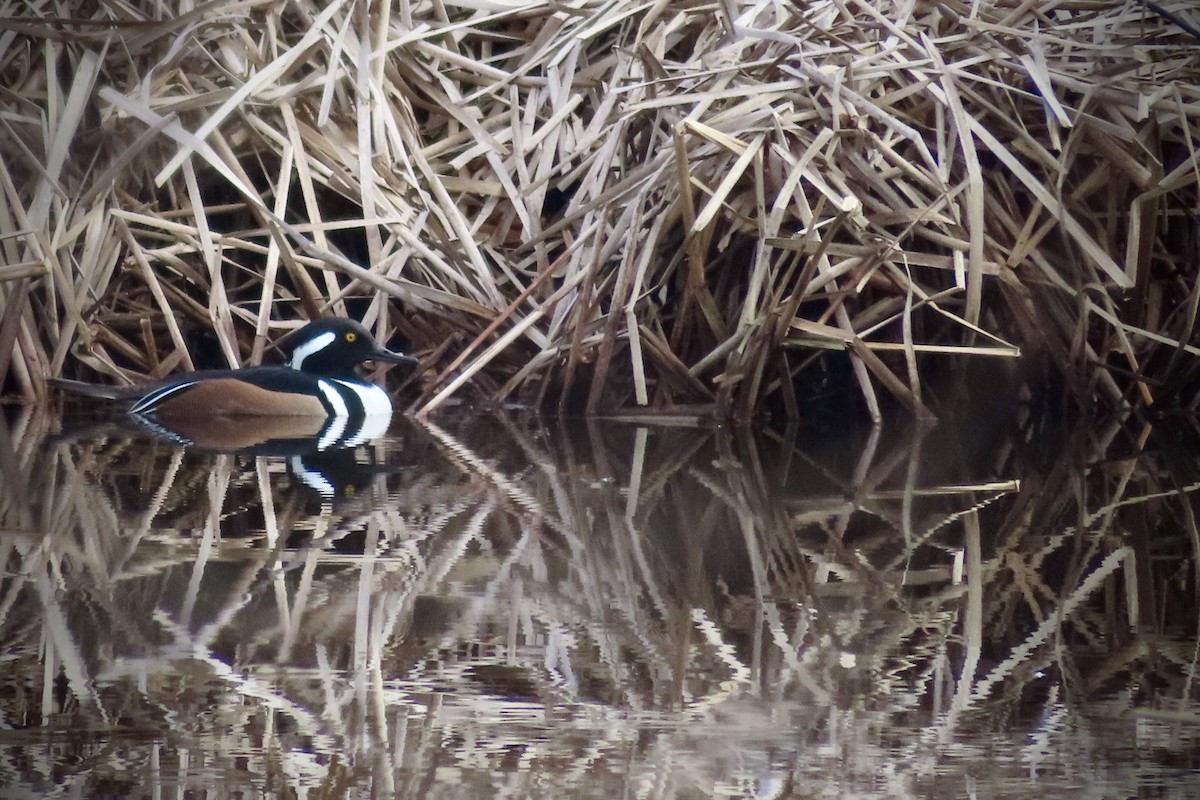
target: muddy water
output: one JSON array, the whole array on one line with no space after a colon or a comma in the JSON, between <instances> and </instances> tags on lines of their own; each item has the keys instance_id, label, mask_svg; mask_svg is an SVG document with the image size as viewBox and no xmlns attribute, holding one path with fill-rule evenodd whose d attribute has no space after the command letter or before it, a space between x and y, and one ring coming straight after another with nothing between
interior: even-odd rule
<instances>
[{"instance_id":1,"label":"muddy water","mask_svg":"<svg viewBox=\"0 0 1200 800\"><path fill-rule=\"evenodd\" d=\"M1200 797L1197 474L1193 431L1164 423L1151 430L1113 424L1052 435L1026 428L985 436L977 428L923 431L768 431L461 417L425 423L398 417L376 430L338 430L304 440L263 428L231 432L238 449L136 424L7 408L0 439L0 797L424 798L429 797Z\"/></svg>"}]
</instances>

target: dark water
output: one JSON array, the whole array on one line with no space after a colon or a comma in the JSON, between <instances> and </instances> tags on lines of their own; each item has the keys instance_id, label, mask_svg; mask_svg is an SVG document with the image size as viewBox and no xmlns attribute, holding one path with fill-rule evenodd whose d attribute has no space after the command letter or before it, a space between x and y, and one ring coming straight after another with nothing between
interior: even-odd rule
<instances>
[{"instance_id":1,"label":"dark water","mask_svg":"<svg viewBox=\"0 0 1200 800\"><path fill-rule=\"evenodd\" d=\"M720 797L1200 797L1200 664L1196 436L1180 424L1098 426L1055 434L1026 425L998 433L977 425L928 431L744 431L464 416L428 424L397 417L386 432L323 431L324 442L283 441L279 429L233 432L251 452L223 453L183 446L128 424L8 408L0 438L0 797L286 798L565 797L685 798Z\"/></svg>"}]
</instances>

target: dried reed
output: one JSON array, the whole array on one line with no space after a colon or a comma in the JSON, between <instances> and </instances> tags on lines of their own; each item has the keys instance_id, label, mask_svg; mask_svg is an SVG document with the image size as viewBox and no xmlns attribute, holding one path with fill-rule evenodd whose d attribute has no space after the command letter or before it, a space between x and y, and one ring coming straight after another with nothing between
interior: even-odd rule
<instances>
[{"instance_id":1,"label":"dried reed","mask_svg":"<svg viewBox=\"0 0 1200 800\"><path fill-rule=\"evenodd\" d=\"M881 389L921 416L930 414L921 375L931 360L1044 353L1086 402L1150 402L1190 384L1198 297L1191 218L1197 202L1200 63L1196 62L1192 4L888 2L527 2L503 0L388 5L349 0L142 2L90 5L0 2L0 378L6 391L34 401L45 394L44 376L87 368L125 380L201 365L257 362L274 336L317 313L354 313L385 337L397 332L424 354L431 373L416 408L431 412L470 379L499 397L599 411L749 417L770 403L799 414L794 387L816 359L794 357L793 347L850 358L867 409L879 417Z\"/></svg>"}]
</instances>

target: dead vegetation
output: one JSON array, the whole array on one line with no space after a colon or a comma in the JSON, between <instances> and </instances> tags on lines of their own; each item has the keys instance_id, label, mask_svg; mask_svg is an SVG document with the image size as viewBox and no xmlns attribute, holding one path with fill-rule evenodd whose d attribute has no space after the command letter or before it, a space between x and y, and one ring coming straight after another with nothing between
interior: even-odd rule
<instances>
[{"instance_id":1,"label":"dead vegetation","mask_svg":"<svg viewBox=\"0 0 1200 800\"><path fill-rule=\"evenodd\" d=\"M797 385L817 381L818 366L847 357L868 412L878 417L884 395L929 416L922 376L934 361L1042 354L1079 403L1112 407L1177 399L1194 383L1197 302L1195 233L1200 70L1193 3L1000 2L644 2L469 0L408 4L264 0L92 3L0 3L0 380L8 394L39 400L46 375L101 373L126 381L197 366L256 363L281 332L318 313L360 316L382 336L401 335L425 360L417 408L430 412L464 387L553 408L748 417L768 406L798 416Z\"/></svg>"}]
</instances>

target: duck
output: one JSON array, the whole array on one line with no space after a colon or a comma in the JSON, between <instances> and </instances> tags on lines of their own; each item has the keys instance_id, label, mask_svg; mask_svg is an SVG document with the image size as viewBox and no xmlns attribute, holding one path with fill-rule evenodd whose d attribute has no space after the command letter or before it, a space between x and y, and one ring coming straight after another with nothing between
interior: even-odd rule
<instances>
[{"instance_id":1,"label":"duck","mask_svg":"<svg viewBox=\"0 0 1200 800\"><path fill-rule=\"evenodd\" d=\"M149 386L108 387L77 381L51 378L50 384L72 393L114 400L132 401L127 410L132 416L168 422L222 418L246 418L289 417L310 419L319 430L332 420L358 420L392 414L392 401L384 389L358 375L357 367L367 361L417 365L417 358L384 348L360 322L346 318L330 318L309 322L289 337L292 343L291 356L286 365L249 367L227 370L204 370L183 374Z\"/></svg>"}]
</instances>

